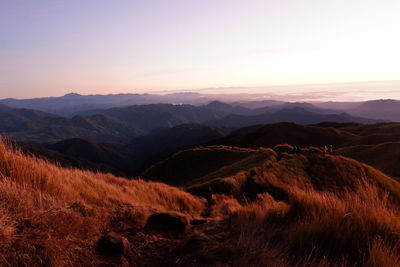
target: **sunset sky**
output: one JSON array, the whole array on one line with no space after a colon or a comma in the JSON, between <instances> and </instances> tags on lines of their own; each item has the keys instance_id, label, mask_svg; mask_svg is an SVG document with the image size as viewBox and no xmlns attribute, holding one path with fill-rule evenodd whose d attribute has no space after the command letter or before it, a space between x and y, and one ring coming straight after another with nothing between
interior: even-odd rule
<instances>
[{"instance_id":1,"label":"sunset sky","mask_svg":"<svg viewBox=\"0 0 400 267\"><path fill-rule=\"evenodd\" d=\"M89 94L158 92L172 90L188 91L205 88L231 87L258 88L275 94L275 85L319 84L323 83L400 80L400 0L334 0L330 1L310 0L140 0L0 0L0 98L11 97L19 98L62 95L69 92ZM308 91L303 87L298 87L298 91Z\"/></svg>"}]
</instances>

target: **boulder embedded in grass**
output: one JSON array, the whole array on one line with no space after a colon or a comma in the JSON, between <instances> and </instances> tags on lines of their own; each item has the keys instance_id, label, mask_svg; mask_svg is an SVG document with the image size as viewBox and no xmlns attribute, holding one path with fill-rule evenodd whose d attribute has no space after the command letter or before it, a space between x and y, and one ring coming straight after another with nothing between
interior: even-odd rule
<instances>
[{"instance_id":1,"label":"boulder embedded in grass","mask_svg":"<svg viewBox=\"0 0 400 267\"><path fill-rule=\"evenodd\" d=\"M103 255L110 256L116 256L126 254L129 247L129 241L125 238L121 236L119 236L114 233L110 233L108 234L103 236L98 240L96 248L99 253Z\"/></svg>"},{"instance_id":2,"label":"boulder embedded in grass","mask_svg":"<svg viewBox=\"0 0 400 267\"><path fill-rule=\"evenodd\" d=\"M186 217L178 214L170 213L155 213L151 215L148 217L145 228L149 229L158 230L165 232L171 232L184 233L188 224L188 221Z\"/></svg>"}]
</instances>

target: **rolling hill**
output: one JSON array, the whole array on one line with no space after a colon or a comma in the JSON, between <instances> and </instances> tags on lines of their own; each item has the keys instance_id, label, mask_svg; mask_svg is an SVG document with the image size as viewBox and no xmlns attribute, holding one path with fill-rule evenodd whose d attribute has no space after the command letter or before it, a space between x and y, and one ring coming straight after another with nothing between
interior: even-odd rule
<instances>
[{"instance_id":1,"label":"rolling hill","mask_svg":"<svg viewBox=\"0 0 400 267\"><path fill-rule=\"evenodd\" d=\"M257 151L236 147L213 146L209 147L203 147L181 151L167 159L154 165L145 171L141 176L151 180L161 181L161 182L176 186L182 186L195 183L207 178L215 178L221 175L228 176L233 175L240 170L250 169L252 167L258 166L268 159L269 153L264 153L264 151Z\"/></svg>"},{"instance_id":2,"label":"rolling hill","mask_svg":"<svg viewBox=\"0 0 400 267\"><path fill-rule=\"evenodd\" d=\"M4 132L17 130L21 128L23 124L28 123L32 121L44 119L49 118L61 118L59 116L37 110L21 109L5 109L7 110L0 114L0 131Z\"/></svg>"},{"instance_id":3,"label":"rolling hill","mask_svg":"<svg viewBox=\"0 0 400 267\"><path fill-rule=\"evenodd\" d=\"M357 106L348 110L348 112L357 116L365 116L365 117L377 119L377 118L382 119L400 122L400 101L396 100L386 99L388 100L376 100L368 101L364 102Z\"/></svg>"},{"instance_id":4,"label":"rolling hill","mask_svg":"<svg viewBox=\"0 0 400 267\"><path fill-rule=\"evenodd\" d=\"M46 146L46 148L79 160L82 160L96 164L101 166L101 169L106 170L117 175L129 177L135 173L138 165L140 166L141 159L137 153L136 154L126 148L109 143L97 143L89 139L74 138L65 140L52 144Z\"/></svg>"},{"instance_id":5,"label":"rolling hill","mask_svg":"<svg viewBox=\"0 0 400 267\"><path fill-rule=\"evenodd\" d=\"M321 147L325 145L333 145L336 153L351 157L371 165L388 174L394 177L399 177L398 167L399 161L399 152L396 148L400 137L399 131L400 123L381 123L368 125L353 123L324 123L305 126L292 123L278 123L276 124L262 125L246 127L232 132L231 134L218 140L211 141L209 144L216 144L245 147L250 148L269 147L273 147L278 144L286 144L295 145L301 147L308 147L310 146ZM394 149L389 149L391 143Z\"/></svg>"},{"instance_id":6,"label":"rolling hill","mask_svg":"<svg viewBox=\"0 0 400 267\"><path fill-rule=\"evenodd\" d=\"M164 159L180 150L204 145L212 140L221 138L229 134L233 130L222 127L215 127L196 124L184 124L174 127L157 130L146 135L135 138L127 145L127 148L144 158L145 161L140 169L143 170L156 162Z\"/></svg>"},{"instance_id":7,"label":"rolling hill","mask_svg":"<svg viewBox=\"0 0 400 267\"><path fill-rule=\"evenodd\" d=\"M197 107L189 105L156 104L152 105L141 105L92 111L95 114L76 115L71 118L67 118L36 110L20 109L13 109L0 115L0 131L19 142L39 144L57 142L67 139L76 138L88 138L93 139L99 142L128 143L135 137L142 135L161 128L169 128L183 124L190 123L197 123L222 117L222 114L210 108L204 107Z\"/></svg>"},{"instance_id":8,"label":"rolling hill","mask_svg":"<svg viewBox=\"0 0 400 267\"><path fill-rule=\"evenodd\" d=\"M73 138L46 145L42 145L15 143L15 147L30 155L44 159L54 164L67 168L75 168L83 170L89 170L94 172L111 173L118 176L122 176L127 178L131 178L139 172L144 160L145 159L138 154L122 146L120 146L110 143L99 143L89 139Z\"/></svg>"},{"instance_id":9,"label":"rolling hill","mask_svg":"<svg viewBox=\"0 0 400 267\"><path fill-rule=\"evenodd\" d=\"M144 178L161 182L176 186L191 188L200 186L205 190L210 190L215 194L224 192L230 186L238 186L245 190L249 183L244 181L256 176L257 171L262 170L267 175L266 179L279 179L274 182L290 182L289 180L306 179L299 181L301 185L309 183L322 190L334 190L336 186L342 186L355 187L358 180L370 180L374 176L378 175L379 171L367 165L351 159L335 155L324 156L317 150L305 148L297 152L289 150L283 153L277 149L263 148L254 149L226 146L209 146L199 148L184 150L159 163L154 165L142 174ZM395 191L400 190L399 183L380 172L378 180L374 178L373 182L380 186ZM226 186L220 184L224 177L226 177ZM231 194L239 188L231 188L228 193ZM248 173L243 177L243 172ZM341 180L344 176L346 179Z\"/></svg>"},{"instance_id":10,"label":"rolling hill","mask_svg":"<svg viewBox=\"0 0 400 267\"><path fill-rule=\"evenodd\" d=\"M134 176L158 161L163 160L182 149L195 147L203 145L212 140L220 138L230 133L230 129L219 127L213 127L195 124L186 124L171 128L161 129L144 136L135 138L127 145L121 145L110 143L100 142L86 138L75 138L67 139L54 143L38 145L30 144L18 144L23 150L44 158L52 162L56 162L62 166L71 167L95 171L108 172L121 176L130 177Z\"/></svg>"},{"instance_id":11,"label":"rolling hill","mask_svg":"<svg viewBox=\"0 0 400 267\"><path fill-rule=\"evenodd\" d=\"M339 154L356 159L362 162L364 162L400 180L400 169L398 168L400 159L399 157L400 153L400 142L398 141L396 142L384 142L375 144L359 145L348 146L340 148L337 151ZM398 135L395 139L400 140Z\"/></svg>"},{"instance_id":12,"label":"rolling hill","mask_svg":"<svg viewBox=\"0 0 400 267\"><path fill-rule=\"evenodd\" d=\"M307 110L307 109L296 107L298 108L279 109L281 110L251 116L237 115L229 115L221 119L215 120L206 123L210 125L215 125L227 127L233 127L238 128L253 125L274 123L281 122L292 122L302 124L315 124L323 122L337 122L341 123L346 122L373 123L379 122L375 120L357 117L354 117L348 114L343 113L341 114L322 114Z\"/></svg>"},{"instance_id":13,"label":"rolling hill","mask_svg":"<svg viewBox=\"0 0 400 267\"><path fill-rule=\"evenodd\" d=\"M313 124L325 122L346 122L369 123L378 122L375 120L351 116L345 113L337 114L331 114L329 110L318 108L308 103L286 103L260 108L250 109L236 105L224 103L219 101L213 101L206 105L198 106L183 104L159 104L137 105L104 109L86 110L77 115L70 117L64 117L34 109L12 109L0 113L0 132L4 132L10 137L19 142L41 144L61 141L65 139L78 138L89 138L101 142L111 142L119 144L126 144L135 137L143 135L162 128L170 128L184 124L201 124L231 128L238 128L251 125L288 121L304 124ZM54 106L59 101L67 105L65 98L73 102L76 97L80 100L80 96L69 95L55 101L54 99L49 100ZM33 101L35 107L46 100L41 99Z\"/></svg>"},{"instance_id":14,"label":"rolling hill","mask_svg":"<svg viewBox=\"0 0 400 267\"><path fill-rule=\"evenodd\" d=\"M314 146L320 148L325 145L333 145L335 152L351 157L371 165L394 177L398 177L398 155L397 150L389 150L385 153L379 148L383 146L387 147L387 143L397 143L400 137L398 123L384 123L367 125L355 123L323 123L315 125L302 125L291 123L278 123L272 124L251 126L232 131L226 128L196 124L185 124L173 127L156 130L148 134L134 138L126 145L120 144L116 145L110 144L104 146L103 142L92 140L87 144L89 148L94 148L89 145L104 147L104 151L100 149L88 149L90 156L85 156L85 144L81 146L70 140L79 140L85 143L84 139L72 139L67 137L73 137L80 134L70 132L73 127L60 132L61 136L66 136L68 139L57 142L54 146L50 144L44 144L43 149L50 149L68 157L67 159L50 153L34 153L44 151L36 150L31 151L36 155L44 156L50 160L59 162L63 166L81 166L87 169L85 166L92 165L89 169L94 171L93 166L98 166L99 171L108 171L115 174L130 177L137 175L157 162L165 159L180 150L198 147L205 145L222 145L235 146L247 148L272 147L279 144L289 144L293 146L304 147ZM93 136L99 138L97 124L92 124L88 117L74 118L82 127L92 127ZM78 164L73 160L87 162ZM63 144L62 149L58 149L58 144ZM94 117L106 115L94 115ZM40 138L41 134L35 137ZM378 152L374 152L377 148Z\"/></svg>"},{"instance_id":15,"label":"rolling hill","mask_svg":"<svg viewBox=\"0 0 400 267\"><path fill-rule=\"evenodd\" d=\"M223 116L220 112L206 106L179 105L169 104L152 104L148 105L135 105L126 107L106 109L104 110L95 110L86 112L85 115L98 114L108 115L127 123L134 127L146 130L152 130L162 128L171 127L187 123L201 123L210 120L220 118Z\"/></svg>"},{"instance_id":16,"label":"rolling hill","mask_svg":"<svg viewBox=\"0 0 400 267\"><path fill-rule=\"evenodd\" d=\"M126 123L112 117L104 115L82 116L78 115L71 118L67 118L52 114L36 110L20 109L13 109L0 115L0 132L13 139L19 142L41 144L46 143L57 142L65 139L74 138L85 138L89 137L99 141L121 143L127 142L134 137L144 133L144 131L130 126Z\"/></svg>"},{"instance_id":17,"label":"rolling hill","mask_svg":"<svg viewBox=\"0 0 400 267\"><path fill-rule=\"evenodd\" d=\"M109 173L113 173L125 176L129 176L128 174L124 174L119 170L115 170L115 166L107 166L104 164L98 163L80 158L76 156L70 156L66 154L58 152L42 146L32 144L28 144L14 143L14 147L25 154L45 160L53 164L66 168L71 168L83 170L87 170L95 172Z\"/></svg>"},{"instance_id":18,"label":"rolling hill","mask_svg":"<svg viewBox=\"0 0 400 267\"><path fill-rule=\"evenodd\" d=\"M325 157L306 149L298 153L277 152L270 149L247 149L224 146L209 147L184 151L153 167L152 172L162 174L166 164L172 173L163 176L166 182L185 184L184 189L207 200L162 183L148 182L138 179L130 181L105 174L62 168L11 149L1 141L0 146L0 243L4 249L0 253L0 262L13 266L25 265L34 266L136 266L229 266L233 265L254 266L337 266L338 261L344 266L397 266L400 262L397 248L399 227L400 183L369 166L345 157L332 155ZM187 157L185 166L175 163Z\"/></svg>"},{"instance_id":19,"label":"rolling hill","mask_svg":"<svg viewBox=\"0 0 400 267\"><path fill-rule=\"evenodd\" d=\"M272 124L260 125L245 127L232 132L230 135L212 142L214 144L218 144L254 148L265 146L266 147L272 147L278 144L290 144L304 147L313 146L321 146L329 144L338 145L348 140L351 140L355 135L351 133L333 128L325 127L307 126L286 122Z\"/></svg>"}]
</instances>

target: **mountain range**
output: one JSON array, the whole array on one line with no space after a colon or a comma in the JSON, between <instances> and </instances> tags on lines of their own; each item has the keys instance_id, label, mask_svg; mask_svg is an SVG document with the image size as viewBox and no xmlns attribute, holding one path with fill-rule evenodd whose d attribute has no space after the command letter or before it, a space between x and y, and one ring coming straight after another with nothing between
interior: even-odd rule
<instances>
[{"instance_id":1,"label":"mountain range","mask_svg":"<svg viewBox=\"0 0 400 267\"><path fill-rule=\"evenodd\" d=\"M333 145L335 155L342 155L353 158L371 165L391 176L400 178L400 174L397 167L398 163L398 151L400 136L400 123L385 123L369 125L353 123L323 123L315 125L303 125L292 123L283 122L281 123L251 126L235 130L228 128L209 126L197 124L186 124L158 130L147 135L136 137L127 145L107 143L103 143L88 139L77 138L64 140L53 144L41 145L32 145L20 144L24 149L35 155L57 162L63 166L67 166L96 171L110 172L120 176L131 177L143 174L153 165L170 157L182 150L219 145L255 149L266 147L273 148L278 145L286 144L290 147L295 146L301 148L313 147L321 153L320 149L325 145ZM184 161L176 161L180 164L185 165Z\"/></svg>"},{"instance_id":2,"label":"mountain range","mask_svg":"<svg viewBox=\"0 0 400 267\"><path fill-rule=\"evenodd\" d=\"M59 163L63 166L70 166L95 171L110 172L120 176L133 177L142 173L154 164L165 159L182 150L208 145L224 145L251 148L268 147L272 148L276 145L285 143L302 147L330 145L335 146L335 152L366 162L395 177L400 176L395 169L396 161L396 150L391 150L386 160L381 160L382 154L377 151L383 151L391 145L396 148L400 133L398 124L379 119L372 119L350 115L334 107L339 107L352 110L353 114L375 114L371 117L379 118L380 114L393 118L398 101L386 100L370 101L362 103L337 105L333 103L288 103L270 100L248 101L226 103L216 100L201 105L181 104L150 104L121 106L131 101L156 101L156 96L150 95L135 95L83 96L75 94L70 94L60 98L47 98L24 100L16 100L8 99L0 101L0 132L5 136L17 142L26 151ZM174 94L165 96L157 96L170 101L174 98L189 101L202 98L200 94ZM64 116L43 111L57 108L72 108L69 114L76 113L72 116ZM381 112L378 110L381 105L389 106ZM28 109L24 106L41 108L42 110ZM118 106L104 108L105 103ZM371 157L374 150L379 156ZM83 109L74 107L82 104ZM372 112L377 107L377 112Z\"/></svg>"},{"instance_id":3,"label":"mountain range","mask_svg":"<svg viewBox=\"0 0 400 267\"><path fill-rule=\"evenodd\" d=\"M333 111L318 108L308 103L286 103L267 107L251 109L218 101L214 101L206 105L198 106L188 105L160 104L138 105L91 110L87 110L72 117L65 117L39 110L34 110L22 108L3 107L0 117L0 131L7 136L20 142L40 144L52 143L72 138L88 138L100 142L110 142L118 144L127 144L134 138L162 128L169 128L180 125L192 123L233 128L238 128L250 125L271 123L282 121L289 121L304 124L312 124L329 121L334 122L376 123L383 120L370 119L359 117L355 117L345 113L329 113Z\"/></svg>"},{"instance_id":4,"label":"mountain range","mask_svg":"<svg viewBox=\"0 0 400 267\"><path fill-rule=\"evenodd\" d=\"M33 109L68 117L94 110L99 110L136 105L161 104L187 104L197 106L207 105L209 103L218 100L235 107L239 113L233 112L228 113L244 115L251 115L241 113L240 109L245 108L253 110L268 107L277 109L270 109L269 111L276 111L283 108L302 107L320 114L322 109L328 111L329 114L334 114L347 113L353 116L383 120L400 121L400 101L396 100L386 99L366 101L344 102L334 102L336 101L302 103L278 101L269 99L265 101L265 96L261 94L218 94L218 95L195 93L176 93L160 95L161 94L125 94L103 95L82 95L74 93L70 93L60 97L48 97L28 99L0 99L0 114L5 107Z\"/></svg>"}]
</instances>

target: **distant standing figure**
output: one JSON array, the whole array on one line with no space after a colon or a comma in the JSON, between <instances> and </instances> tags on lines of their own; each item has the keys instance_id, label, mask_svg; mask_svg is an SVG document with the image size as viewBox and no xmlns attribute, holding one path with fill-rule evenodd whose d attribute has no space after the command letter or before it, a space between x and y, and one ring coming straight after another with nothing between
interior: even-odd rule
<instances>
[{"instance_id":1,"label":"distant standing figure","mask_svg":"<svg viewBox=\"0 0 400 267\"><path fill-rule=\"evenodd\" d=\"M322 150L323 156L325 157L328 150L327 146L325 144Z\"/></svg>"},{"instance_id":2,"label":"distant standing figure","mask_svg":"<svg viewBox=\"0 0 400 267\"><path fill-rule=\"evenodd\" d=\"M333 152L333 146L331 145L329 145L329 153L332 154Z\"/></svg>"}]
</instances>

